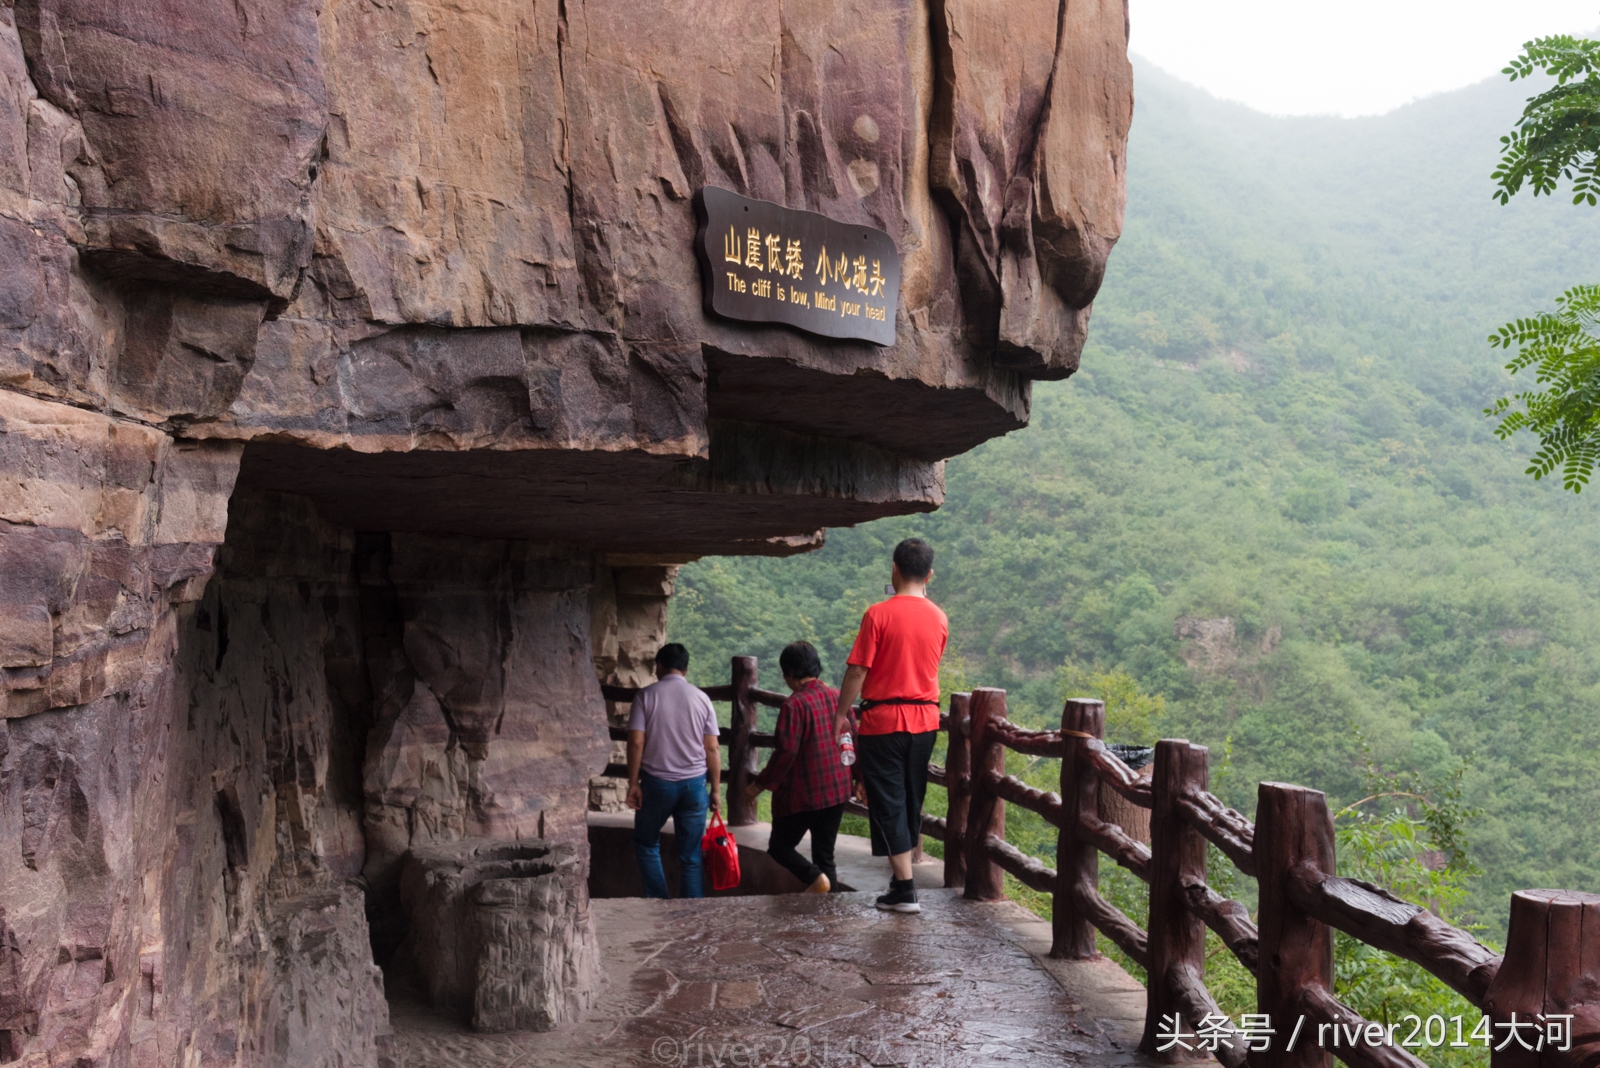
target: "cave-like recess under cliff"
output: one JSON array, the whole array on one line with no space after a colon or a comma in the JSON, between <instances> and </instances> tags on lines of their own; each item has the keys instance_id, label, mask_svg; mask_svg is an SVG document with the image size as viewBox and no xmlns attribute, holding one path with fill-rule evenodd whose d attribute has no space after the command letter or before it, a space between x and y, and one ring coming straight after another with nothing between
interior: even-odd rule
<instances>
[{"instance_id":1,"label":"cave-like recess under cliff","mask_svg":"<svg viewBox=\"0 0 1600 1068\"><path fill-rule=\"evenodd\" d=\"M401 885L406 865L458 841L537 841L586 865L585 811L610 750L600 683L639 684L663 631L675 566L704 554L793 554L820 546L823 528L938 507L944 458L1027 424L1031 381L1071 375L1120 220L1132 94L1124 0L785 0L784 4L641 4L616 0L190 0L5 0L0 3L0 1063L92 1067L377 1065L386 1059L386 982L415 946ZM706 185L888 231L901 256L895 344L887 347L720 321L702 311L693 196ZM581 878L563 937L584 946Z\"/></svg>"}]
</instances>

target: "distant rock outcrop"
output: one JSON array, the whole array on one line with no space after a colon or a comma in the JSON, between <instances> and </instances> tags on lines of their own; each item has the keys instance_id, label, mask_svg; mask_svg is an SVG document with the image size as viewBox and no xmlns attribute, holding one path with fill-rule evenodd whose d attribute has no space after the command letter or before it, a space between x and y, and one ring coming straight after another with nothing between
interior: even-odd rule
<instances>
[{"instance_id":1,"label":"distant rock outcrop","mask_svg":"<svg viewBox=\"0 0 1600 1068\"><path fill-rule=\"evenodd\" d=\"M1234 618L1228 617L1206 618L1180 616L1174 622L1174 637L1181 642L1180 653L1187 667L1222 674L1241 664L1248 664L1275 652L1282 636L1280 626L1267 627L1251 649L1241 643Z\"/></svg>"}]
</instances>

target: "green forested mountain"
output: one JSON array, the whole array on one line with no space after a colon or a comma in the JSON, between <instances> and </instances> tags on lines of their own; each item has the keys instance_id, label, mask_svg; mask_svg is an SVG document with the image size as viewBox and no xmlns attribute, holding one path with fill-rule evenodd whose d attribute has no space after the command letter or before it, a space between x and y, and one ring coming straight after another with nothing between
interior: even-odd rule
<instances>
[{"instance_id":1,"label":"green forested mountain","mask_svg":"<svg viewBox=\"0 0 1600 1068\"><path fill-rule=\"evenodd\" d=\"M1367 120L1271 118L1219 101L1141 64L1130 154L1128 223L1097 304L1079 375L1035 388L1032 426L949 462L947 504L938 513L831 532L825 550L789 560L709 559L684 568L671 626L697 657L691 676L714 682L733 652L757 653L771 687L782 643L807 636L838 674L862 608L882 593L889 546L915 532L939 550L934 596L952 616L957 676L1011 690L1014 717L1042 725L1059 713L1062 666L1124 670L1167 702L1159 733L1233 749L1228 799L1250 812L1257 779L1301 781L1354 801L1364 736L1383 768L1444 775L1465 759L1468 801L1486 810L1470 837L1483 869L1473 900L1493 927L1512 888L1549 886L1600 891L1600 530L1593 491L1578 498L1522 474L1532 442L1498 443L1480 409L1509 385L1484 337L1506 319L1545 306L1570 283L1600 281L1600 213L1543 198L1498 206L1489 197L1497 147L1530 90L1495 79Z\"/></svg>"}]
</instances>

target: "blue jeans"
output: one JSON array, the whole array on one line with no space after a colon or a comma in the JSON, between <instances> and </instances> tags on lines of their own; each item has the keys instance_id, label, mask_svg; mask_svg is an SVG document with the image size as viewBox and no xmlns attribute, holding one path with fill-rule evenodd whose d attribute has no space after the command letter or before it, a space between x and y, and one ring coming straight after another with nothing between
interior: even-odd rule
<instances>
[{"instance_id":1,"label":"blue jeans","mask_svg":"<svg viewBox=\"0 0 1600 1068\"><path fill-rule=\"evenodd\" d=\"M673 820L680 871L680 897L699 898L703 896L701 842L705 827L708 802L707 782L703 776L679 781L662 780L641 771L640 780L642 806L635 814L633 841L636 856L648 899L670 897L660 855L661 830L669 817Z\"/></svg>"}]
</instances>

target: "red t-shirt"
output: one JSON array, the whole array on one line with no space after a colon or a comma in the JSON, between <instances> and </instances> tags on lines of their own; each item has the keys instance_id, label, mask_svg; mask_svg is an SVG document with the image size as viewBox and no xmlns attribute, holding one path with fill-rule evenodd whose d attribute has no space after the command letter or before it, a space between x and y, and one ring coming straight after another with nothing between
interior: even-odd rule
<instances>
[{"instance_id":1,"label":"red t-shirt","mask_svg":"<svg viewBox=\"0 0 1600 1068\"><path fill-rule=\"evenodd\" d=\"M948 621L944 612L926 597L899 595L869 607L863 618L858 636L846 662L869 669L861 694L868 702L896 698L939 701L938 667L948 639ZM862 717L858 732L864 735L886 734L901 731L920 733L939 729L939 708L937 704L887 704L870 707Z\"/></svg>"}]
</instances>

